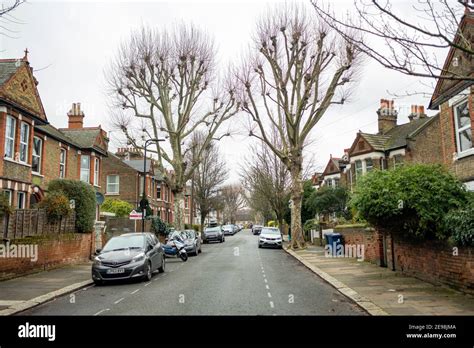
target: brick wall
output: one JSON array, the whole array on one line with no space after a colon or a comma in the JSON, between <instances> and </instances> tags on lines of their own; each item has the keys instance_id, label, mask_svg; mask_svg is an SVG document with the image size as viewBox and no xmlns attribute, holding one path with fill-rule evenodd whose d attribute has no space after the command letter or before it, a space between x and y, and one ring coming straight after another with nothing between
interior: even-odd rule
<instances>
[{"instance_id":1,"label":"brick wall","mask_svg":"<svg viewBox=\"0 0 474 348\"><path fill-rule=\"evenodd\" d=\"M441 156L442 150L441 143L439 138L440 122L439 116L437 117L426 127L418 133L414 141L409 139L408 144L408 149L406 157L406 162L431 164L436 163L443 163L442 154Z\"/></svg>"},{"instance_id":2,"label":"brick wall","mask_svg":"<svg viewBox=\"0 0 474 348\"><path fill-rule=\"evenodd\" d=\"M91 258L91 238L92 234L70 234L57 239L38 242L38 260L35 262L28 258L0 258L0 279L2 279L20 276L30 273L46 270L65 265L86 262Z\"/></svg>"},{"instance_id":3,"label":"brick wall","mask_svg":"<svg viewBox=\"0 0 474 348\"><path fill-rule=\"evenodd\" d=\"M457 248L458 255L453 255L453 247L440 242L430 241L425 241L422 243L410 243L394 237L394 252L395 270L437 285L446 285L470 294L474 294L474 248ZM364 244L365 260L380 265L384 265L384 237L383 232L361 228L344 228L336 227L335 232L341 233L344 237L345 244ZM392 270L392 252L391 245L392 243L390 235L386 232L385 237L387 267Z\"/></svg>"},{"instance_id":4,"label":"brick wall","mask_svg":"<svg viewBox=\"0 0 474 348\"><path fill-rule=\"evenodd\" d=\"M102 164L102 172L100 184L104 191L106 198L119 199L126 201L135 207L138 203L138 180L137 171L132 168L113 155L110 154L108 157L103 159ZM119 194L109 194L106 192L107 188L107 175L119 175Z\"/></svg>"}]
</instances>

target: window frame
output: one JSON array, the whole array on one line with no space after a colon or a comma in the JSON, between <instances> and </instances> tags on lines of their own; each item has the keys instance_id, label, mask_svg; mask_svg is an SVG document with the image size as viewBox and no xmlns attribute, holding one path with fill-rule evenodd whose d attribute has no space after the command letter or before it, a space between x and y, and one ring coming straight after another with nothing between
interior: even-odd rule
<instances>
[{"instance_id":1,"label":"window frame","mask_svg":"<svg viewBox=\"0 0 474 348\"><path fill-rule=\"evenodd\" d=\"M24 191L17 191L17 197L16 208L19 209L25 209L26 203L26 192ZM22 197L23 195L22 206L19 205L20 200L19 198L22 194Z\"/></svg>"},{"instance_id":2,"label":"window frame","mask_svg":"<svg viewBox=\"0 0 474 348\"><path fill-rule=\"evenodd\" d=\"M397 168L403 165L404 165L404 156L400 154L397 154L393 156L393 168ZM401 160L397 162L397 158L401 159Z\"/></svg>"},{"instance_id":3,"label":"window frame","mask_svg":"<svg viewBox=\"0 0 474 348\"><path fill-rule=\"evenodd\" d=\"M30 130L30 126L31 125L26 122L22 121L20 124L20 135L19 139L20 143L19 154L19 162L22 163L27 164L28 162L29 150ZM25 125L27 130L26 135L26 142L22 140L23 136L23 128ZM24 150L24 155L25 159L23 161L22 158L23 148Z\"/></svg>"},{"instance_id":4,"label":"window frame","mask_svg":"<svg viewBox=\"0 0 474 348\"><path fill-rule=\"evenodd\" d=\"M474 150L473 135L472 122L469 107L469 101L467 97L466 97L453 104L452 108L453 112L455 129L456 149L458 154L464 154ZM463 127L459 128L458 116L457 112L460 105L464 104L465 102L469 111L469 124ZM471 133L471 147L464 150L461 149L460 133L470 129Z\"/></svg>"},{"instance_id":5,"label":"window frame","mask_svg":"<svg viewBox=\"0 0 474 348\"><path fill-rule=\"evenodd\" d=\"M13 203L13 190L9 189L3 189L2 191L3 193L8 195L8 199L10 207Z\"/></svg>"},{"instance_id":6,"label":"window frame","mask_svg":"<svg viewBox=\"0 0 474 348\"><path fill-rule=\"evenodd\" d=\"M374 168L374 162L372 158L366 158L365 161L365 172L367 173L373 170ZM370 160L371 165L369 167L368 164Z\"/></svg>"},{"instance_id":7,"label":"window frame","mask_svg":"<svg viewBox=\"0 0 474 348\"><path fill-rule=\"evenodd\" d=\"M361 176L364 174L363 169L363 161L361 160L356 160L354 163L354 168L355 176L356 180ZM360 168L358 168L357 163L360 163ZM360 170L360 174L359 172Z\"/></svg>"},{"instance_id":8,"label":"window frame","mask_svg":"<svg viewBox=\"0 0 474 348\"><path fill-rule=\"evenodd\" d=\"M15 156L15 148L16 128L16 118L13 117L9 115L7 115L5 125L5 142L4 147L5 145L5 150L4 157L13 160ZM13 123L9 124L12 126L13 130L13 135L11 138L8 131L9 121L8 123L9 119ZM7 143L10 142L11 140L11 154L12 155L8 156L7 151L8 148Z\"/></svg>"},{"instance_id":9,"label":"window frame","mask_svg":"<svg viewBox=\"0 0 474 348\"><path fill-rule=\"evenodd\" d=\"M90 184L90 173L91 175L90 166L90 155L81 155L80 164L80 181ZM83 164L82 160L86 157L88 158L88 168L83 168L82 164ZM83 180L83 171L86 171L87 169L87 181Z\"/></svg>"},{"instance_id":10,"label":"window frame","mask_svg":"<svg viewBox=\"0 0 474 348\"><path fill-rule=\"evenodd\" d=\"M64 178L66 177L67 159L67 150L63 148L60 149L59 162L59 178L63 179ZM64 152L64 162L61 162L62 158L61 156ZM63 170L60 169L63 168Z\"/></svg>"},{"instance_id":11,"label":"window frame","mask_svg":"<svg viewBox=\"0 0 474 348\"><path fill-rule=\"evenodd\" d=\"M120 192L120 176L117 174L111 174L106 176L106 193L109 194L119 194ZM117 191L110 191L109 189L109 185L117 186ZM117 182L113 183L110 183L109 180L110 177L115 177L117 178Z\"/></svg>"},{"instance_id":12,"label":"window frame","mask_svg":"<svg viewBox=\"0 0 474 348\"><path fill-rule=\"evenodd\" d=\"M37 136L34 136L33 139L32 158L31 169L32 167L32 173L37 174L41 174L42 160L43 140L43 139ZM35 155L35 140L39 140L40 142L39 150L39 154ZM38 159L38 169L36 172L34 169L34 160L36 156Z\"/></svg>"},{"instance_id":13,"label":"window frame","mask_svg":"<svg viewBox=\"0 0 474 348\"><path fill-rule=\"evenodd\" d=\"M99 185L100 179L99 181L100 175L100 162L99 158L95 157L94 160L94 178L93 182L94 186L99 186Z\"/></svg>"}]
</instances>

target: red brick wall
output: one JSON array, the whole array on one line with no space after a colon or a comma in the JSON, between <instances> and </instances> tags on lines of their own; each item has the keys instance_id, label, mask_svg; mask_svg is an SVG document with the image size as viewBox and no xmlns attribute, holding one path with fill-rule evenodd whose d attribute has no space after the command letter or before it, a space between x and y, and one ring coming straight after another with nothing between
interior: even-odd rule
<instances>
[{"instance_id":1,"label":"red brick wall","mask_svg":"<svg viewBox=\"0 0 474 348\"><path fill-rule=\"evenodd\" d=\"M37 271L40 271L69 264L73 264L82 262L86 262L90 259L91 253L91 234L74 234L72 238L63 237L59 240L41 241L38 245L38 258L36 262L32 262L30 259L22 258L0 258L0 279L20 276ZM12 240L11 244L15 244Z\"/></svg>"},{"instance_id":2,"label":"red brick wall","mask_svg":"<svg viewBox=\"0 0 474 348\"><path fill-rule=\"evenodd\" d=\"M394 248L395 270L437 285L446 285L470 294L474 294L474 249L458 247L457 251L459 255L453 255L453 247L447 245L440 242L426 241L417 244L403 241L394 237ZM384 255L383 248L383 236L381 232L362 228L336 228L335 231L341 233L344 237L345 244L364 244L365 260L379 265L383 264ZM386 235L386 249L387 267L392 270L392 264L391 239L389 234Z\"/></svg>"}]
</instances>

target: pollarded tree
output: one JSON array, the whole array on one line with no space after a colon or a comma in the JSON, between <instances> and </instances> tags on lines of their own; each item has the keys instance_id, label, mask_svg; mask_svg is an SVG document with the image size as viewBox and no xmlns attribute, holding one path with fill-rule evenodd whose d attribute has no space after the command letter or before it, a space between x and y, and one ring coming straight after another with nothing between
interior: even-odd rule
<instances>
[{"instance_id":1,"label":"pollarded tree","mask_svg":"<svg viewBox=\"0 0 474 348\"><path fill-rule=\"evenodd\" d=\"M345 87L355 80L356 67L359 61L359 53L351 43L344 40L338 34L309 12L307 6L295 6L289 7L281 7L270 12L259 21L255 41L254 56L236 73L240 87L239 94L242 110L249 115L254 127L250 131L250 135L266 143L274 154L283 162L291 176L291 225L292 237L290 248L302 248L305 244L302 232L301 214L303 185L302 181L303 161L303 149L308 142L312 131L318 122L332 105L345 103L348 91ZM273 126L277 129L282 146L275 144L270 136Z\"/></svg>"},{"instance_id":2,"label":"pollarded tree","mask_svg":"<svg viewBox=\"0 0 474 348\"><path fill-rule=\"evenodd\" d=\"M127 143L143 150L146 139L160 139L164 134L169 143L163 146L157 141L152 141L148 151L156 154L158 166L175 197L174 212L176 229L184 228L184 191L186 183L191 179L202 158L202 153L213 140L217 140L226 134L217 134L223 123L236 113L238 106L231 83L216 86L215 51L211 38L192 26L181 25L171 32L152 30L146 27L132 34L131 39L120 47L118 55L106 76L109 84L114 107L123 110L114 116L115 122L127 139ZM190 164L186 159L192 133L202 129L205 135L201 149ZM172 172L165 171L165 166L171 166Z\"/></svg>"}]
</instances>

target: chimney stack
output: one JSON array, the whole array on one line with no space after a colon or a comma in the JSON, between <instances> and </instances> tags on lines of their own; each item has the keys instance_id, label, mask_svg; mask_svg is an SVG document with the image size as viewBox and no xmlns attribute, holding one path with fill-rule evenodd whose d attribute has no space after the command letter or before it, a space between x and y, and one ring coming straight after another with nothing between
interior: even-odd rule
<instances>
[{"instance_id":1,"label":"chimney stack","mask_svg":"<svg viewBox=\"0 0 474 348\"><path fill-rule=\"evenodd\" d=\"M380 107L377 111L378 117L378 134L385 134L397 125L397 120L398 112L394 108L394 100L380 99Z\"/></svg>"},{"instance_id":2,"label":"chimney stack","mask_svg":"<svg viewBox=\"0 0 474 348\"><path fill-rule=\"evenodd\" d=\"M118 148L116 153L115 155L123 160L134 160L143 159L143 152L139 149L131 147L129 148Z\"/></svg>"},{"instance_id":3,"label":"chimney stack","mask_svg":"<svg viewBox=\"0 0 474 348\"><path fill-rule=\"evenodd\" d=\"M80 107L80 103L73 103L71 109L68 113L68 128L71 129L81 129L83 128L83 124L84 114L81 110Z\"/></svg>"},{"instance_id":4,"label":"chimney stack","mask_svg":"<svg viewBox=\"0 0 474 348\"><path fill-rule=\"evenodd\" d=\"M409 116L408 116L411 123L411 121L427 117L427 116L425 113L424 106L420 105L411 105L411 112Z\"/></svg>"}]
</instances>

